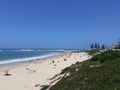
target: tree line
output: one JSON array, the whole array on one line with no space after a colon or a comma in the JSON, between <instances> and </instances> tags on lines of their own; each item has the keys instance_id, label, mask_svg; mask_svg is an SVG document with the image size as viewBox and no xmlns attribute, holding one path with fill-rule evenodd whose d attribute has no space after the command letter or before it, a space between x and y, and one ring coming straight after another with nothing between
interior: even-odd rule
<instances>
[{"instance_id":1,"label":"tree line","mask_svg":"<svg viewBox=\"0 0 120 90\"><path fill-rule=\"evenodd\" d=\"M101 45L97 43L93 43L95 44L91 44L90 48L93 50L103 50L107 49L107 45L103 44Z\"/></svg>"},{"instance_id":2,"label":"tree line","mask_svg":"<svg viewBox=\"0 0 120 90\"><path fill-rule=\"evenodd\" d=\"M103 50L108 49L108 46L104 44L100 45L99 43L92 43L90 46L91 49L94 50ZM119 38L115 46L114 43L111 47L111 49L120 49L120 40Z\"/></svg>"},{"instance_id":3,"label":"tree line","mask_svg":"<svg viewBox=\"0 0 120 90\"><path fill-rule=\"evenodd\" d=\"M114 47L114 49L120 49L120 38L117 43Z\"/></svg>"}]
</instances>

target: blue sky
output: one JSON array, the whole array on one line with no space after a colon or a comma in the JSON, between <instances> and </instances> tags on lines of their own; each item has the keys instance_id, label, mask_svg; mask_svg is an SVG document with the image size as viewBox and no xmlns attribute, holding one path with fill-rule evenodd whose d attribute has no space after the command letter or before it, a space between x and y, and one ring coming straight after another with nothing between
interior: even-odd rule
<instances>
[{"instance_id":1,"label":"blue sky","mask_svg":"<svg viewBox=\"0 0 120 90\"><path fill-rule=\"evenodd\" d=\"M120 0L0 0L0 48L88 48L91 43L95 42L108 44L112 44L112 43L117 41L120 36Z\"/></svg>"}]
</instances>

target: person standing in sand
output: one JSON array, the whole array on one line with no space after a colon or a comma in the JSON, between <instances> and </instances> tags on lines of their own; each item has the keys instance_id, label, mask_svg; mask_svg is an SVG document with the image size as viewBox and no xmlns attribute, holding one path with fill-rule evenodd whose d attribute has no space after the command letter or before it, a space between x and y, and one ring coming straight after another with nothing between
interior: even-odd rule
<instances>
[{"instance_id":1,"label":"person standing in sand","mask_svg":"<svg viewBox=\"0 0 120 90\"><path fill-rule=\"evenodd\" d=\"M54 60L51 62L54 63Z\"/></svg>"}]
</instances>

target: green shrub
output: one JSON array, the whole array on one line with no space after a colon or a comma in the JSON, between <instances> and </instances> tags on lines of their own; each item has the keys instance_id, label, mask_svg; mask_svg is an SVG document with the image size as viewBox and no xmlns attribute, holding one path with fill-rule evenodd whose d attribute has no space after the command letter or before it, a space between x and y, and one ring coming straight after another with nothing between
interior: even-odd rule
<instances>
[{"instance_id":1,"label":"green shrub","mask_svg":"<svg viewBox=\"0 0 120 90\"><path fill-rule=\"evenodd\" d=\"M100 52L98 51L100 50L89 50L91 51L87 51L89 55L93 55Z\"/></svg>"},{"instance_id":2,"label":"green shrub","mask_svg":"<svg viewBox=\"0 0 120 90\"><path fill-rule=\"evenodd\" d=\"M111 60L115 59L120 58L120 51L114 51L111 50L104 52L100 54L96 55L91 58L91 61L100 61L101 63L107 60Z\"/></svg>"},{"instance_id":3,"label":"green shrub","mask_svg":"<svg viewBox=\"0 0 120 90\"><path fill-rule=\"evenodd\" d=\"M61 73L62 74L66 73L70 71L70 67L66 67L68 68L63 69Z\"/></svg>"}]
</instances>

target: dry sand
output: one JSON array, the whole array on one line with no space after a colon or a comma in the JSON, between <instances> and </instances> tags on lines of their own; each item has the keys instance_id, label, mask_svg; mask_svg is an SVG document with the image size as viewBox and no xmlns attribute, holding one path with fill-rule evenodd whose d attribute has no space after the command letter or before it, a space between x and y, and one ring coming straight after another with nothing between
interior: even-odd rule
<instances>
[{"instance_id":1,"label":"dry sand","mask_svg":"<svg viewBox=\"0 0 120 90\"><path fill-rule=\"evenodd\" d=\"M46 85L51 85L55 84L62 75L58 75L64 68L68 67L77 62L82 62L90 58L90 56L83 52L77 53L72 53L68 52L70 53L65 53L64 55L60 56L58 56L46 59L47 60L43 60L35 61L31 62L22 64L9 67L3 68L0 69L0 90L39 90L43 87L40 87ZM8 70L8 73L12 75L10 76L4 76L6 70ZM57 75L56 76L56 77L53 76Z\"/></svg>"}]
</instances>

